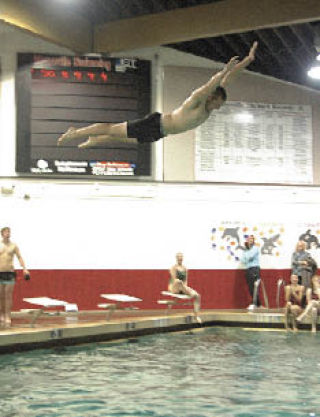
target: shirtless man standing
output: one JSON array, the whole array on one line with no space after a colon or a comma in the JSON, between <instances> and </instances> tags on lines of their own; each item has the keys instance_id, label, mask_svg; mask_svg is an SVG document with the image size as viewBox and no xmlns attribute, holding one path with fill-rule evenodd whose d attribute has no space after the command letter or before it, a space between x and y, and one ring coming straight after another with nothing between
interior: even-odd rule
<instances>
[{"instance_id":1,"label":"shirtless man standing","mask_svg":"<svg viewBox=\"0 0 320 417\"><path fill-rule=\"evenodd\" d=\"M1 229L2 240L0 243L0 327L11 327L11 312L13 291L15 282L15 274L13 262L14 256L16 256L22 268L25 277L29 276L29 272L26 268L18 247L16 244L10 241L11 232L9 227L5 227Z\"/></svg>"},{"instance_id":2,"label":"shirtless man standing","mask_svg":"<svg viewBox=\"0 0 320 417\"><path fill-rule=\"evenodd\" d=\"M97 123L82 128L76 129L72 127L58 139L58 145L62 145L74 139L88 139L79 145L79 148L88 148L98 146L136 145L137 143L152 142L156 141L170 134L178 134L195 128L208 119L212 111L220 108L226 100L227 96L225 88L236 73L245 68L255 59L255 54L258 43L254 42L247 57L239 62L237 57L233 57L221 71L213 75L211 79L205 84L196 90L176 109L172 112L167 114L153 113L142 119L113 124L111 123Z\"/></svg>"}]
</instances>

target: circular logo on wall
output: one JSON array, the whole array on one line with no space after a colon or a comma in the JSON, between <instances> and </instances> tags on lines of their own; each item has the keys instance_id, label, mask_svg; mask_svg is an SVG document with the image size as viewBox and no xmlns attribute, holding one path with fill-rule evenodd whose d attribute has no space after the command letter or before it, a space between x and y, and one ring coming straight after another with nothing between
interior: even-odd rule
<instances>
[{"instance_id":1,"label":"circular logo on wall","mask_svg":"<svg viewBox=\"0 0 320 417\"><path fill-rule=\"evenodd\" d=\"M48 168L48 162L46 160L42 159L41 159L37 161L37 167L41 169L44 169Z\"/></svg>"}]
</instances>

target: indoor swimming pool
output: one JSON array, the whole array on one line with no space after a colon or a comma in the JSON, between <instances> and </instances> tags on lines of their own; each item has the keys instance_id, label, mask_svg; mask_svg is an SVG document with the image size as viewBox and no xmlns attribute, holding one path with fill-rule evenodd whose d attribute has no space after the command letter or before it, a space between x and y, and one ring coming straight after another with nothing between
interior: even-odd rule
<instances>
[{"instance_id":1,"label":"indoor swimming pool","mask_svg":"<svg viewBox=\"0 0 320 417\"><path fill-rule=\"evenodd\" d=\"M320 374L319 335L313 335L309 332L289 333L282 331L262 331L250 329L216 327L207 329L198 329L188 332L152 335L132 340L35 351L0 356L0 417L134 417L221 417L281 417L320 416Z\"/></svg>"}]
</instances>

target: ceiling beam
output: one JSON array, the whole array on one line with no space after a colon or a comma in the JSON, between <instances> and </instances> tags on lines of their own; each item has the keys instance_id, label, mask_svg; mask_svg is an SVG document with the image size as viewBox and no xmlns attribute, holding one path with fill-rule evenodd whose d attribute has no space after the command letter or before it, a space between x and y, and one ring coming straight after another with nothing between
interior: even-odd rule
<instances>
[{"instance_id":1,"label":"ceiling beam","mask_svg":"<svg viewBox=\"0 0 320 417\"><path fill-rule=\"evenodd\" d=\"M320 0L225 0L208 4L185 8L181 8L156 14L140 16L139 17L101 24L95 27L94 48L95 52L106 52L110 53L139 48L156 46L203 38L220 36L226 34L246 32L246 31L311 21L320 20Z\"/></svg>"},{"instance_id":2,"label":"ceiling beam","mask_svg":"<svg viewBox=\"0 0 320 417\"><path fill-rule=\"evenodd\" d=\"M301 26L297 25L295 25L289 27L292 32L293 32L300 42L303 48L305 54L307 58L310 62L315 59L315 49L312 41L311 43L307 41L302 31L301 30Z\"/></svg>"},{"instance_id":3,"label":"ceiling beam","mask_svg":"<svg viewBox=\"0 0 320 417\"><path fill-rule=\"evenodd\" d=\"M279 40L276 45L270 35L268 36L265 32L267 31L260 30L256 32L256 35L258 39L259 45L263 45L264 44L266 48L265 51L268 53L265 53L265 62L267 65L270 64L270 58L272 58L280 67L284 67L286 65L286 61L281 51L283 47Z\"/></svg>"},{"instance_id":4,"label":"ceiling beam","mask_svg":"<svg viewBox=\"0 0 320 417\"><path fill-rule=\"evenodd\" d=\"M244 52L243 47L243 46L231 36L223 36L223 39L229 46L234 52L233 53L234 56L237 56L241 58L247 54L250 48L245 50Z\"/></svg>"},{"instance_id":5,"label":"ceiling beam","mask_svg":"<svg viewBox=\"0 0 320 417\"><path fill-rule=\"evenodd\" d=\"M296 49L293 48L288 41L286 36L282 34L281 30L279 28L275 28L274 31L285 47L284 49L290 54L293 60L294 61L299 65L302 72L305 71L305 66L306 64L304 58L301 58L297 53Z\"/></svg>"},{"instance_id":6,"label":"ceiling beam","mask_svg":"<svg viewBox=\"0 0 320 417\"><path fill-rule=\"evenodd\" d=\"M75 13L71 6L67 7L61 3L52 2L47 2L36 0L0 0L0 21L25 31L30 34L41 38L79 53L88 52L92 52L93 38L93 28L89 21Z\"/></svg>"}]
</instances>

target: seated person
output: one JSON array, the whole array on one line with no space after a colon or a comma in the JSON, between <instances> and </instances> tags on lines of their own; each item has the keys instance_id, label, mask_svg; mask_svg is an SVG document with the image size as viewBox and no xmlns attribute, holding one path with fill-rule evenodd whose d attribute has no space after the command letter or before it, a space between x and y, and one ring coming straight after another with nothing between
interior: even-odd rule
<instances>
[{"instance_id":1,"label":"seated person","mask_svg":"<svg viewBox=\"0 0 320 417\"><path fill-rule=\"evenodd\" d=\"M311 330L314 334L316 331L317 319L320 308L320 275L314 274L311 280L311 289L307 289L306 296L307 302L307 306L304 311L304 312L300 314L297 318L297 322L302 322L305 317L309 314L311 314Z\"/></svg>"},{"instance_id":2,"label":"seated person","mask_svg":"<svg viewBox=\"0 0 320 417\"><path fill-rule=\"evenodd\" d=\"M293 273L290 278L290 284L285 287L285 299L286 303L285 310L285 328L288 330L291 321L293 331L297 331L297 323L296 319L300 313L301 314L303 310L302 306L305 290L304 286L298 284L299 277Z\"/></svg>"},{"instance_id":3,"label":"seated person","mask_svg":"<svg viewBox=\"0 0 320 417\"><path fill-rule=\"evenodd\" d=\"M187 269L183 264L183 253L176 253L176 264L170 268L170 279L168 287L168 291L174 294L182 294L187 295L193 299L194 307L194 312L196 320L201 324L201 319L198 314L200 310L200 302L201 298L199 294L193 289L187 286L187 279L188 273Z\"/></svg>"},{"instance_id":4,"label":"seated person","mask_svg":"<svg viewBox=\"0 0 320 417\"><path fill-rule=\"evenodd\" d=\"M299 240L296 246L296 249L292 256L291 264L292 268L292 273L298 276L299 280L299 284L303 285L306 289L311 287L311 280L312 276L316 273L317 267L315 260L311 257L310 253L306 251L307 245L305 241Z\"/></svg>"}]
</instances>

